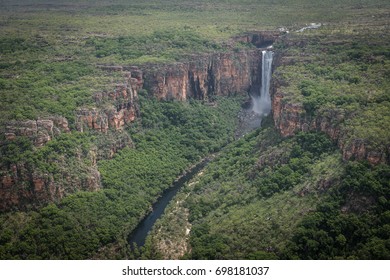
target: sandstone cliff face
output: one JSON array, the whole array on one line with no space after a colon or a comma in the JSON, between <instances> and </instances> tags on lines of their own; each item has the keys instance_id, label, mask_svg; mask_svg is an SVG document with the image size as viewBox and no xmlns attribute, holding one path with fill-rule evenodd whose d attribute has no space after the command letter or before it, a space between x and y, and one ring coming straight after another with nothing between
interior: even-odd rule
<instances>
[{"instance_id":1,"label":"sandstone cliff face","mask_svg":"<svg viewBox=\"0 0 390 280\"><path fill-rule=\"evenodd\" d=\"M283 137L294 135L298 131L307 131L309 126L305 115L305 111L301 105L301 104L287 102L283 99L285 99L285 95L277 89L272 99L272 108L274 119L275 125L280 132Z\"/></svg>"},{"instance_id":2,"label":"sandstone cliff face","mask_svg":"<svg viewBox=\"0 0 390 280\"><path fill-rule=\"evenodd\" d=\"M348 132L344 130L342 124L345 119L344 112L336 109L332 110L324 110L314 117L309 117L301 103L291 102L288 97L288 94L282 92L275 87L272 99L272 110L275 125L283 137L291 136L300 131L320 131L325 133L337 144L341 151L344 160L368 160L372 165L389 162L389 151L375 149L368 146L368 139L359 139L347 140L345 136Z\"/></svg>"},{"instance_id":3,"label":"sandstone cliff face","mask_svg":"<svg viewBox=\"0 0 390 280\"><path fill-rule=\"evenodd\" d=\"M11 163L0 162L0 212L12 210L27 210L42 206L50 202L59 202L66 194L81 190L93 191L101 188L100 175L96 166L96 161L97 157L96 152L91 150L88 156L80 154L75 158L70 161L65 155L55 159L46 158L42 159L46 164L57 166L57 170L53 172L34 165L34 161L29 161L29 159L16 160ZM7 140L11 143L18 137L24 136L31 140L36 149L39 149L61 133L70 133L67 120L61 117L54 117L49 119L43 119L23 121L12 121L7 124L5 135ZM89 166L85 165L87 161L91 162Z\"/></svg>"},{"instance_id":4,"label":"sandstone cliff face","mask_svg":"<svg viewBox=\"0 0 390 280\"><path fill-rule=\"evenodd\" d=\"M5 132L5 136L7 140L13 140L17 137L22 136L28 137L32 142L35 146L40 147L44 145L53 138L61 133L66 133L70 132L67 119L62 117L49 117L51 118L44 119L21 121L11 121L6 124Z\"/></svg>"},{"instance_id":5,"label":"sandstone cliff face","mask_svg":"<svg viewBox=\"0 0 390 280\"><path fill-rule=\"evenodd\" d=\"M261 50L251 50L236 52L219 53L203 55L194 55L190 61L168 65L163 65L146 68L144 72L145 88L151 93L159 99L168 100L173 99L183 101L192 98L202 100L207 99L215 95L226 95L250 91L255 87L259 87L259 83L261 59Z\"/></svg>"},{"instance_id":6,"label":"sandstone cliff face","mask_svg":"<svg viewBox=\"0 0 390 280\"><path fill-rule=\"evenodd\" d=\"M252 44L259 48L265 48L273 43L280 34L269 32L255 32L236 37L226 43L228 51L219 53L193 55L185 61L171 64L149 65L143 67L143 72L136 67L124 66L98 65L103 70L123 73L124 79L122 83L115 85L112 91L95 93L93 97L96 105L94 108L81 108L76 111L76 129L81 132L89 129L103 133L104 141L112 144L93 148L88 155L79 156L79 165L83 176L73 176L65 159L58 165L64 167L55 174L39 170L27 162L17 162L0 169L0 212L12 209L25 209L42 205L50 201L58 202L65 194L80 190L96 190L100 188L100 175L95 165L99 159L110 158L120 149L133 145L130 136L123 131L124 126L134 121L139 117L138 98L138 91L145 87L149 93L161 100L183 100L191 99L207 100L217 96L226 96L237 93L258 92L261 84L261 49L246 49L234 52L231 47L237 42ZM272 111L275 124L282 136L286 137L298 132L311 130L322 131L331 137L340 148L344 159L366 159L373 164L389 161L390 147L385 151L374 150L368 144L367 139L346 140L342 124L346 117L344 112L336 109L319 111L315 117L307 114L302 104L294 100L282 89L287 83L275 74L271 85ZM70 132L67 119L60 117L50 117L36 120L20 121L11 121L6 124L5 136L8 141L20 136L28 137L38 149L60 134ZM294 64L297 58L284 56L278 52L274 57L274 69L281 65ZM305 47L305 40L296 41L282 40L284 47L294 46ZM272 162L274 157L264 157L259 160L260 166ZM88 167L82 160L89 156ZM302 56L299 60L311 58Z\"/></svg>"},{"instance_id":7,"label":"sandstone cliff face","mask_svg":"<svg viewBox=\"0 0 390 280\"><path fill-rule=\"evenodd\" d=\"M320 131L325 133L337 144L341 151L344 160L366 160L374 165L376 164L390 162L390 147L386 150L378 148L372 148L369 144L369 139L348 139L348 131L344 128L343 123L347 118L346 113L341 109L336 108L330 109L319 109L314 117L306 112L302 103L296 100L287 92L283 92L282 87L288 85L276 73L273 77L271 88L272 112L275 126L280 132L283 137L291 136L300 131ZM296 59L285 57L280 53L276 55L274 68L283 65L287 65L296 63ZM304 45L304 43L299 41L294 44Z\"/></svg>"},{"instance_id":8,"label":"sandstone cliff face","mask_svg":"<svg viewBox=\"0 0 390 280\"><path fill-rule=\"evenodd\" d=\"M343 155L343 159L347 160L351 159L358 160L366 160L370 162L370 163L374 165L382 163L390 163L390 147L386 150L372 149L368 143L367 139L354 139L349 142L343 141L339 142L339 147L341 148Z\"/></svg>"},{"instance_id":9,"label":"sandstone cliff face","mask_svg":"<svg viewBox=\"0 0 390 280\"><path fill-rule=\"evenodd\" d=\"M133 71L124 73L124 83L115 85L115 90L111 92L97 93L94 96L97 107L92 109L86 108L79 109L76 113L76 126L77 130L82 132L86 129L90 129L105 133L110 129L119 130L123 129L124 125L131 123L139 116L138 99L138 90L142 88L143 83L142 72L135 68L129 68ZM112 68L116 71L120 71L124 68L120 66L106 66L108 71L113 71Z\"/></svg>"},{"instance_id":10,"label":"sandstone cliff face","mask_svg":"<svg viewBox=\"0 0 390 280\"><path fill-rule=\"evenodd\" d=\"M144 85L150 94L162 100L174 99L183 101L191 98L205 100L217 95L224 96L251 91L258 91L261 83L261 49L245 49L241 51L235 51L229 48L229 43L239 42L252 44L258 47L270 46L278 34L260 32L237 37L226 43L229 51L218 53L193 55L184 62L164 65L154 65L144 66L144 72L134 66L98 65L102 70L119 72L123 74L124 78L123 82L114 86L112 91L95 93L93 97L95 104L94 108L80 108L76 111L75 126L78 131L94 130L103 134L101 141L106 144L91 149L88 155L82 155L78 157L80 167L77 173L83 176L73 176L71 171L72 167L67 165L67 161L63 159L56 163L62 169L54 173L44 172L27 162L16 162L7 167L3 166L0 171L0 210L35 208L50 201L58 202L65 194L80 190L95 190L100 188L100 175L96 167L96 161L103 158L110 158L120 149L133 145L130 136L123 130L124 126L132 122L139 117L138 98L138 92ZM70 133L68 121L60 116L45 119L31 120L20 122L9 122L5 134L8 141L20 136L27 136L37 148L41 147L61 133ZM106 146L107 141L112 144ZM86 162L86 157L90 157Z\"/></svg>"},{"instance_id":11,"label":"sandstone cliff face","mask_svg":"<svg viewBox=\"0 0 390 280\"><path fill-rule=\"evenodd\" d=\"M123 67L113 67L109 67L108 71L122 71L124 75L124 82L116 85L113 91L101 93L96 93L93 97L97 107L92 109L82 108L76 111L76 129L82 132L89 128L105 134L100 136L97 147L92 147L88 153L79 153L76 158L68 159L62 155L55 159L42 159L45 163L56 166L57 170L53 171L43 170L27 160L17 161L10 164L0 164L0 211L7 211L13 209L24 210L33 209L51 202L58 202L67 194L80 190L94 191L101 188L100 174L95 163L100 159L111 158L117 151L125 147L133 146L130 136L123 130L123 126L135 120L139 114L137 92L143 85L142 72L132 66L124 70ZM31 140L36 150L42 147L61 133L70 133L67 119L62 117L52 117L43 119L20 121L11 121L7 123L4 132L6 140L11 142L18 137L24 136Z\"/></svg>"},{"instance_id":12,"label":"sandstone cliff face","mask_svg":"<svg viewBox=\"0 0 390 280\"><path fill-rule=\"evenodd\" d=\"M86 176L76 176L69 172L65 161L60 165L65 167L59 173L54 175L49 172L38 171L35 167L25 162L12 164L9 170L5 171L1 171L0 182L0 211L14 210L24 210L33 209L39 206L43 206L49 202L58 202L67 194L79 190L95 191L101 187L100 180L100 174L95 167L84 167L80 159L80 168L85 170L79 171Z\"/></svg>"},{"instance_id":13,"label":"sandstone cliff face","mask_svg":"<svg viewBox=\"0 0 390 280\"><path fill-rule=\"evenodd\" d=\"M261 83L261 49L271 45L280 34L277 32L254 32L233 38L225 44L229 51L217 53L192 55L187 61L163 65L149 65L149 67L144 67L144 86L146 90L154 96L161 100L171 100L171 99L184 101L190 98L201 100L206 100L215 96L227 96L237 93L244 93L258 91ZM259 49L254 49L232 50L235 42L240 42L255 45Z\"/></svg>"}]
</instances>

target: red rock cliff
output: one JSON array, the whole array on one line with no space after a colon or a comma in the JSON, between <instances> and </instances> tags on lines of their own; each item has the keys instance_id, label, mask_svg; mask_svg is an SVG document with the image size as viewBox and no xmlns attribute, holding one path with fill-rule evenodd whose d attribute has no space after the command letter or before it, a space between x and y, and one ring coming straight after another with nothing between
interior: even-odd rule
<instances>
[{"instance_id":1,"label":"red rock cliff","mask_svg":"<svg viewBox=\"0 0 390 280\"><path fill-rule=\"evenodd\" d=\"M203 100L215 95L227 95L235 93L247 92L259 84L261 57L261 51L257 49L244 51L220 53L200 55L194 55L189 61L166 65L160 65L147 67L144 72L145 88L151 93L159 99L170 100L168 99L183 100L190 98Z\"/></svg>"},{"instance_id":2,"label":"red rock cliff","mask_svg":"<svg viewBox=\"0 0 390 280\"><path fill-rule=\"evenodd\" d=\"M68 126L68 122L66 118L60 117L51 117L43 119L22 121L9 121L6 125L5 132L5 136L7 140L12 140L18 137L23 136L27 137L32 141L35 146L40 147L44 145L53 138L61 133L68 133L70 130Z\"/></svg>"},{"instance_id":3,"label":"red rock cliff","mask_svg":"<svg viewBox=\"0 0 390 280\"><path fill-rule=\"evenodd\" d=\"M191 98L204 100L216 95L228 95L236 93L245 93L258 90L260 85L261 69L261 49L245 49L240 51L228 51L220 53L193 55L184 62L165 65L154 65L144 66L144 73L136 67L98 65L102 70L120 72L124 73L124 81L116 85L111 92L99 92L93 95L95 104L94 108L81 108L76 111L76 119L75 126L77 130L82 132L89 129L103 133L106 140L112 146L97 147L90 151L90 164L86 165L81 154L79 158L85 176L72 176L71 167L67 167L67 163L65 159L59 164L64 168L56 173L56 178L49 172L43 172L26 162L18 162L0 170L0 210L19 209L25 209L42 205L50 201L59 201L65 194L80 190L95 190L100 188L100 175L96 167L96 160L103 158L110 158L118 149L132 145L131 138L123 130L124 126L132 122L139 116L138 99L138 92L144 85L150 93L160 99L168 99L185 100ZM32 120L22 122L10 122L7 127L6 138L12 140L19 136L27 136L32 140L35 146L40 147L44 145L59 133L65 133L69 132L67 120L63 118L50 118L46 119ZM276 35L272 33L255 33L233 38L232 42L238 42L248 43L261 47L271 44Z\"/></svg>"},{"instance_id":4,"label":"red rock cliff","mask_svg":"<svg viewBox=\"0 0 390 280\"><path fill-rule=\"evenodd\" d=\"M374 148L369 145L369 139L348 139L348 132L343 125L347 113L341 109L336 108L330 109L319 109L314 117L307 113L302 103L294 99L293 95L282 90L287 84L278 74L274 74L271 87L272 109L274 123L276 127L284 137L290 136L300 131L320 131L325 133L337 144L341 151L344 160L368 160L371 164L390 163L390 147L379 147ZM296 58L284 57L280 53L275 56L274 68L284 65L296 63ZM301 45L305 44L302 42L297 42Z\"/></svg>"},{"instance_id":5,"label":"red rock cliff","mask_svg":"<svg viewBox=\"0 0 390 280\"><path fill-rule=\"evenodd\" d=\"M67 164L65 158L61 164L64 168L57 175L57 179L49 172L38 171L35 167L28 163L22 162L12 164L8 170L4 171L0 171L0 211L5 211L13 209L22 210L30 209L47 204L49 202L58 202L63 198L65 194L71 193L78 190L84 190L93 191L100 188L100 174L94 166L86 167L81 167L81 159L79 167L85 169L87 176L83 177L73 175L66 168Z\"/></svg>"},{"instance_id":6,"label":"red rock cliff","mask_svg":"<svg viewBox=\"0 0 390 280\"><path fill-rule=\"evenodd\" d=\"M86 129L92 129L101 132L106 133L109 128L116 130L121 130L125 124L129 124L135 120L139 114L138 101L138 90L142 88L143 83L142 72L136 68L129 68L133 71L124 72L124 83L115 85L115 90L110 92L97 93L93 96L96 103L96 108L80 108L76 113L76 129L82 132ZM124 70L122 66L105 66L105 70L113 71L112 68L116 71Z\"/></svg>"},{"instance_id":7,"label":"red rock cliff","mask_svg":"<svg viewBox=\"0 0 390 280\"><path fill-rule=\"evenodd\" d=\"M201 54L193 55L185 61L172 64L160 65L150 65L143 68L144 76L144 86L147 91L159 99L169 100L171 99L180 100L185 100L192 98L201 100L209 98L213 96L226 96L236 93L245 93L258 90L260 85L261 73L261 48L271 45L280 34L277 32L253 32L232 38L230 41L226 42L226 48L230 51L208 54ZM238 42L246 43L258 47L258 49L252 49L234 50L234 44Z\"/></svg>"},{"instance_id":8,"label":"red rock cliff","mask_svg":"<svg viewBox=\"0 0 390 280\"><path fill-rule=\"evenodd\" d=\"M70 161L64 156L54 159L44 159L49 165L54 163L59 169L54 172L42 170L26 159L5 164L0 163L0 211L33 209L51 202L58 202L67 194L80 190L94 191L101 188L100 174L96 165L97 160L104 158L111 158L117 150L133 145L131 138L126 132L122 130L123 126L135 120L139 113L137 92L142 86L143 81L141 71L132 67L125 70L121 67L120 71L124 71L124 82L116 85L113 91L102 93L96 93L93 97L97 107L92 109L82 108L76 111L76 126L77 130L93 129L104 133L102 140L98 142L101 147L92 147L88 154L84 154L80 151L79 155ZM11 141L22 136L27 137L37 149L43 146L61 133L70 133L68 122L64 117L51 117L43 119L20 121L11 121L6 124L4 133L7 141ZM78 166L77 170L73 170L74 166Z\"/></svg>"}]
</instances>

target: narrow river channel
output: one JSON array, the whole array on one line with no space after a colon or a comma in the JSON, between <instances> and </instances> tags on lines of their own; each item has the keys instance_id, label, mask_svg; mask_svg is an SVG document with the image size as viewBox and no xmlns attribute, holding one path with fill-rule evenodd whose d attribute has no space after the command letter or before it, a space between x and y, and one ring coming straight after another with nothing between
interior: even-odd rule
<instances>
[{"instance_id":1,"label":"narrow river channel","mask_svg":"<svg viewBox=\"0 0 390 280\"><path fill-rule=\"evenodd\" d=\"M161 217L165 209L171 200L181 188L182 186L190 180L202 169L210 162L211 158L206 158L201 162L196 165L188 171L182 176L173 183L168 189L164 191L162 195L154 205L152 210L138 225L134 230L128 237L128 241L131 246L135 243L138 247L142 247L145 243L146 238L148 234L157 220Z\"/></svg>"},{"instance_id":2,"label":"narrow river channel","mask_svg":"<svg viewBox=\"0 0 390 280\"><path fill-rule=\"evenodd\" d=\"M243 137L246 133L261 126L262 118L270 113L271 107L269 88L271 78L272 70L273 52L264 50L262 53L262 72L261 89L259 93L252 96L251 106L242 110L239 115L239 124L236 133L235 132L236 139ZM138 247L142 247L145 243L146 238L157 219L161 217L165 209L171 200L182 186L191 179L210 162L211 157L209 157L200 162L177 180L171 187L167 189L153 206L152 210L138 225L135 229L128 237L128 241L131 246L135 243Z\"/></svg>"}]
</instances>

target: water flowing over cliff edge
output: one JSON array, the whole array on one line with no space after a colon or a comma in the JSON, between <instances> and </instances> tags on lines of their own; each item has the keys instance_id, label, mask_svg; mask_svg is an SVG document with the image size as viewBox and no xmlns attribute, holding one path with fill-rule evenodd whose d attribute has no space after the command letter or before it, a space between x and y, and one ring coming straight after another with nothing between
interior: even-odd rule
<instances>
[{"instance_id":1,"label":"water flowing over cliff edge","mask_svg":"<svg viewBox=\"0 0 390 280\"><path fill-rule=\"evenodd\" d=\"M262 69L261 76L262 74L261 83L261 87L260 94L258 95L251 93L251 97L253 105L252 106L252 110L256 113L262 116L267 116L271 111L271 104L270 87L272 71L273 51L266 51L262 50Z\"/></svg>"},{"instance_id":2,"label":"water flowing over cliff edge","mask_svg":"<svg viewBox=\"0 0 390 280\"><path fill-rule=\"evenodd\" d=\"M261 49L253 48L238 50L229 50L219 53L190 55L185 61L172 64L149 64L141 67L116 65L97 65L100 69L121 74L124 82L113 85L113 90L109 91L96 92L93 96L94 107L81 107L75 111L75 122L70 125L66 117L56 116L36 120L18 121L9 121L6 125L4 133L6 140L11 142L22 137L27 139L38 149L45 146L53 140L67 133L93 131L101 134L101 143L106 143L104 150L100 147L92 147L78 157L82 169L85 174L82 179L71 176L66 166L60 175L54 176L49 172L42 172L33 165L22 162L8 164L1 167L0 190L0 210L5 211L12 209L24 209L44 205L50 202L58 202L67 194L80 190L97 190L101 188L100 175L95 162L101 159L111 158L116 152L125 147L132 147L132 140L125 128L140 118L138 92L144 88L149 94L160 100L181 100L196 99L211 102L217 96L227 96L237 94L247 95L248 92L258 92L261 86L261 68L262 60ZM254 32L233 38L232 40L260 47L271 44L279 36L279 32ZM87 158L87 163L84 167L83 158Z\"/></svg>"},{"instance_id":3,"label":"water flowing over cliff edge","mask_svg":"<svg viewBox=\"0 0 390 280\"><path fill-rule=\"evenodd\" d=\"M30 164L20 162L2 166L0 182L0 208L3 212L13 208L25 209L27 205L43 205L50 201L60 201L66 194L79 190L96 190L100 188L100 174L96 167L96 161L103 158L110 158L120 149L132 146L131 138L124 128L139 118L138 92L144 88L149 94L160 100L176 100L183 101L191 99L201 100L212 103L215 96L227 96L237 94L250 95L253 103L253 111L262 117L272 112L275 125L283 136L290 136L297 132L312 130L325 132L341 148L344 160L353 159L366 159L373 164L389 162L390 147L384 146L372 147L367 139L357 138L347 139L341 125L345 119L345 114L338 110L327 110L314 116L307 112L301 101L291 99L289 93L282 90L286 82L277 72L277 68L297 63L293 60L300 60L299 56L292 59L279 50L266 51L266 47L276 41L280 45L295 47L306 46L303 40L290 40L288 36L280 36L280 32L255 32L236 37L231 40L252 44L258 48L253 48L206 54L198 54L190 56L184 61L171 64L148 64L141 67L110 65L98 65L102 70L120 72L123 77L123 83L114 85L112 92L96 92L93 97L95 104L94 108L79 108L75 113L75 124L70 128L68 120L60 116L24 121L8 121L4 133L6 141L14 141L19 137L26 137L39 149L60 135L80 131L92 130L103 134L102 139L108 138L110 148L104 150L98 147L93 147L78 158L87 157L91 163L83 168L85 175L83 179L72 178L65 168L61 177L67 179L59 181L48 172L43 173ZM261 117L253 121L253 127L260 126ZM246 132L239 131L235 137L239 137ZM271 65L276 73L272 79ZM245 114L242 118L249 119Z\"/></svg>"}]
</instances>

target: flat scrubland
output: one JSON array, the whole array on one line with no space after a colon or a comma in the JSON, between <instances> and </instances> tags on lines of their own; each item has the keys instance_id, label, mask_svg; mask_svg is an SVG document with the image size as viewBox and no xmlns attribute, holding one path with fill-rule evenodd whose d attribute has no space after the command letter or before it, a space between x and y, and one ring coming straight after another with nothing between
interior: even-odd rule
<instances>
[{"instance_id":1,"label":"flat scrubland","mask_svg":"<svg viewBox=\"0 0 390 280\"><path fill-rule=\"evenodd\" d=\"M350 33L348 22L364 25L368 29L372 16L380 16L386 25L387 11L382 8L387 5L386 1L322 1L318 3L300 0L288 1L141 1L63 1L59 3L52 1L1 1L0 24L1 68L0 77L2 122L8 119L21 119L36 118L45 114L60 114L73 120L74 111L78 106L92 104L91 96L93 92L106 89L114 78L96 69L95 65L101 63L113 64L118 63L130 65L151 62L163 62L179 60L183 55L196 52L219 51L223 48L223 42L235 35L252 30L274 30L280 27L285 27L294 30L312 22L321 22L337 26L336 28Z\"/></svg>"}]
</instances>

